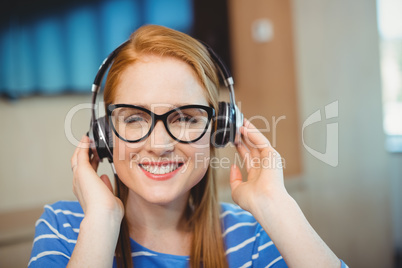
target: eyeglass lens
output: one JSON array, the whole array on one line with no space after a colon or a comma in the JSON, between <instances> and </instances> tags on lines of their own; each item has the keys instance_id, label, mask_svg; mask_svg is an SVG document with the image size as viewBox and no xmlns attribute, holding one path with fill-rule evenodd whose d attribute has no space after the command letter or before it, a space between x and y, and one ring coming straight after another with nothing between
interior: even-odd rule
<instances>
[{"instance_id":1,"label":"eyeglass lens","mask_svg":"<svg viewBox=\"0 0 402 268\"><path fill-rule=\"evenodd\" d=\"M205 131L208 126L209 120L207 111L199 108L178 108L168 112L168 117L164 117L164 124L167 129L168 133L176 139L181 141L188 142L194 141L204 134ZM149 134L152 127L156 124L155 119L152 115L152 113L133 107L120 107L113 110L111 115L112 123L115 129L122 138L129 141L135 141L140 140Z\"/></svg>"}]
</instances>

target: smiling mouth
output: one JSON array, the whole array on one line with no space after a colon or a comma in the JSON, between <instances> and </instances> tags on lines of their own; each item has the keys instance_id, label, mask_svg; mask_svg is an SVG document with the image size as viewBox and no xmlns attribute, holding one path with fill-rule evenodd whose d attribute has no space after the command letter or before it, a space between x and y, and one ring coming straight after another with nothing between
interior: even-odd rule
<instances>
[{"instance_id":1,"label":"smiling mouth","mask_svg":"<svg viewBox=\"0 0 402 268\"><path fill-rule=\"evenodd\" d=\"M184 164L182 163L169 163L165 164L139 164L139 167L145 171L152 174L157 175L162 175L167 174L173 172L178 169Z\"/></svg>"}]
</instances>

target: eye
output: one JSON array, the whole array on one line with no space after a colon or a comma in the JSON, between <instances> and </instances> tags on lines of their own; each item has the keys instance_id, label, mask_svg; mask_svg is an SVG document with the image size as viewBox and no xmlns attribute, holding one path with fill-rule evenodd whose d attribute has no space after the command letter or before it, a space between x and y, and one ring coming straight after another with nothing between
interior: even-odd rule
<instances>
[{"instance_id":1,"label":"eye","mask_svg":"<svg viewBox=\"0 0 402 268\"><path fill-rule=\"evenodd\" d=\"M192 115L187 114L180 112L182 113L178 113L169 121L174 124L176 123L181 124L188 124L186 123L194 124L198 123L198 118Z\"/></svg>"},{"instance_id":2,"label":"eye","mask_svg":"<svg viewBox=\"0 0 402 268\"><path fill-rule=\"evenodd\" d=\"M128 124L135 123L145 122L146 121L144 117L136 115L131 115L133 116L130 116L124 119L124 123Z\"/></svg>"},{"instance_id":3,"label":"eye","mask_svg":"<svg viewBox=\"0 0 402 268\"><path fill-rule=\"evenodd\" d=\"M208 123L208 115L204 110L196 108L186 108L184 109L178 109L173 112L168 118L168 121L169 127L181 129L204 129L205 127Z\"/></svg>"},{"instance_id":4,"label":"eye","mask_svg":"<svg viewBox=\"0 0 402 268\"><path fill-rule=\"evenodd\" d=\"M145 125L147 125L150 121L151 120L149 114L139 110L133 110L135 109L131 110L127 110L123 115L122 113L121 119L120 117L122 123L128 126L133 127L139 127Z\"/></svg>"},{"instance_id":5,"label":"eye","mask_svg":"<svg viewBox=\"0 0 402 268\"><path fill-rule=\"evenodd\" d=\"M177 121L181 123L197 123L197 118L189 115L182 115L178 117Z\"/></svg>"}]
</instances>

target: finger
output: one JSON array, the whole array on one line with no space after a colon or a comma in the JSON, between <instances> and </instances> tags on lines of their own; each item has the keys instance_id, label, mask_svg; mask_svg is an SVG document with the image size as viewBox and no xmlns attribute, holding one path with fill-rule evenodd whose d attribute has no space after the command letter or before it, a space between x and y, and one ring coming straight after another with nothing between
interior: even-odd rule
<instances>
[{"instance_id":1,"label":"finger","mask_svg":"<svg viewBox=\"0 0 402 268\"><path fill-rule=\"evenodd\" d=\"M101 179L105 184L109 190L113 193L113 189L112 185L108 176L104 174L105 175L100 176Z\"/></svg>"},{"instance_id":2,"label":"finger","mask_svg":"<svg viewBox=\"0 0 402 268\"><path fill-rule=\"evenodd\" d=\"M242 139L239 144L236 145L237 150L242 158L246 164L247 172L249 172L250 166L250 162L249 164L250 158L250 151L244 143L244 142Z\"/></svg>"},{"instance_id":3,"label":"finger","mask_svg":"<svg viewBox=\"0 0 402 268\"><path fill-rule=\"evenodd\" d=\"M71 159L71 167L74 172L75 167L78 165L78 155L81 149L84 145L83 144L85 141L85 136L83 136L80 141L80 142L74 151L74 152Z\"/></svg>"},{"instance_id":4,"label":"finger","mask_svg":"<svg viewBox=\"0 0 402 268\"><path fill-rule=\"evenodd\" d=\"M90 161L91 165L95 171L97 170L100 162L99 158L97 156L93 155Z\"/></svg>"},{"instance_id":5,"label":"finger","mask_svg":"<svg viewBox=\"0 0 402 268\"><path fill-rule=\"evenodd\" d=\"M245 147L246 147L249 152L250 156L250 158L254 159L255 158L259 158L261 153L259 146L258 146L251 141L248 137L249 133L248 135L247 128L243 126L240 129L240 130L242 134L242 142L244 146Z\"/></svg>"},{"instance_id":6,"label":"finger","mask_svg":"<svg viewBox=\"0 0 402 268\"><path fill-rule=\"evenodd\" d=\"M264 146L256 146L250 142L244 141L245 146L249 151L248 158L246 162L247 164L247 171L250 175L251 170L257 170L263 166L267 166L267 163L274 162L279 162L277 158L280 156L272 146L270 146L268 139L267 140L264 135L264 139L261 139L260 142L264 140L267 142ZM241 129L245 134L243 138L247 135L247 129L243 127ZM255 130L254 133L259 130L252 126ZM263 136L262 133L259 134Z\"/></svg>"},{"instance_id":7,"label":"finger","mask_svg":"<svg viewBox=\"0 0 402 268\"><path fill-rule=\"evenodd\" d=\"M246 119L244 119L243 131L242 135L243 134L247 141L248 141L255 145L259 148L265 148L271 145L269 141L259 130L259 129L254 126L251 122Z\"/></svg>"},{"instance_id":8,"label":"finger","mask_svg":"<svg viewBox=\"0 0 402 268\"><path fill-rule=\"evenodd\" d=\"M78 152L76 147L76 150L75 150L70 162L71 168L73 172L74 170L74 169L77 165L77 156Z\"/></svg>"},{"instance_id":9,"label":"finger","mask_svg":"<svg viewBox=\"0 0 402 268\"><path fill-rule=\"evenodd\" d=\"M243 133L244 138L247 142L252 156L255 157L264 157L268 154L274 152L275 152L275 150L271 145L268 139L251 123L245 119L245 125L247 126L243 126L241 130L244 134Z\"/></svg>"},{"instance_id":10,"label":"finger","mask_svg":"<svg viewBox=\"0 0 402 268\"><path fill-rule=\"evenodd\" d=\"M90 161L89 156L89 138L86 136L84 136L81 140L79 146L78 144L77 162L79 164L89 164Z\"/></svg>"},{"instance_id":11,"label":"finger","mask_svg":"<svg viewBox=\"0 0 402 268\"><path fill-rule=\"evenodd\" d=\"M242 180L242 175L239 168L235 165L236 164L232 165L230 173L230 184L232 192L233 192L233 190L237 188L243 181Z\"/></svg>"},{"instance_id":12,"label":"finger","mask_svg":"<svg viewBox=\"0 0 402 268\"><path fill-rule=\"evenodd\" d=\"M84 135L83 136L80 142L79 147L82 149L89 149L90 147L90 138L88 136Z\"/></svg>"}]
</instances>

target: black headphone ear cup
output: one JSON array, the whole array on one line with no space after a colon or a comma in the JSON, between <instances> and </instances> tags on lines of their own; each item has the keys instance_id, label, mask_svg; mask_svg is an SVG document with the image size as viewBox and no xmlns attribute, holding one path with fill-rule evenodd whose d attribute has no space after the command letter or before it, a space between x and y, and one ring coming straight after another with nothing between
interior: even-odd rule
<instances>
[{"instance_id":1,"label":"black headphone ear cup","mask_svg":"<svg viewBox=\"0 0 402 268\"><path fill-rule=\"evenodd\" d=\"M216 125L213 137L214 137L213 143L215 147L224 147L230 140L230 117L230 104L229 104L225 102L219 102L218 110L218 114L215 120L216 120Z\"/></svg>"},{"instance_id":2,"label":"black headphone ear cup","mask_svg":"<svg viewBox=\"0 0 402 268\"><path fill-rule=\"evenodd\" d=\"M232 140L231 141L236 145L240 143L241 139L241 134L240 129L243 125L244 117L243 115L236 104L234 104L232 109L233 111L234 116L232 122L232 124L233 132L231 136Z\"/></svg>"},{"instance_id":3,"label":"black headphone ear cup","mask_svg":"<svg viewBox=\"0 0 402 268\"><path fill-rule=\"evenodd\" d=\"M112 161L113 157L113 139L109 124L106 118L107 117L102 117L95 121L95 122L93 126L94 138L94 145L95 145L98 156L101 159L106 158L110 161Z\"/></svg>"},{"instance_id":4,"label":"black headphone ear cup","mask_svg":"<svg viewBox=\"0 0 402 268\"><path fill-rule=\"evenodd\" d=\"M107 143L109 147L111 155L112 155L112 159L113 157L113 150L114 146L113 141L113 131L110 124L108 123L107 124L108 127L105 129L107 129L106 133L108 138L108 143ZM107 122L109 121L106 119Z\"/></svg>"},{"instance_id":5,"label":"black headphone ear cup","mask_svg":"<svg viewBox=\"0 0 402 268\"><path fill-rule=\"evenodd\" d=\"M230 142L237 144L240 142L241 137L240 128L243 124L243 115L240 111L236 105L229 103L223 102L219 102L218 111L218 115L216 119L216 125L213 135L214 138L213 143L215 147L224 147Z\"/></svg>"}]
</instances>

